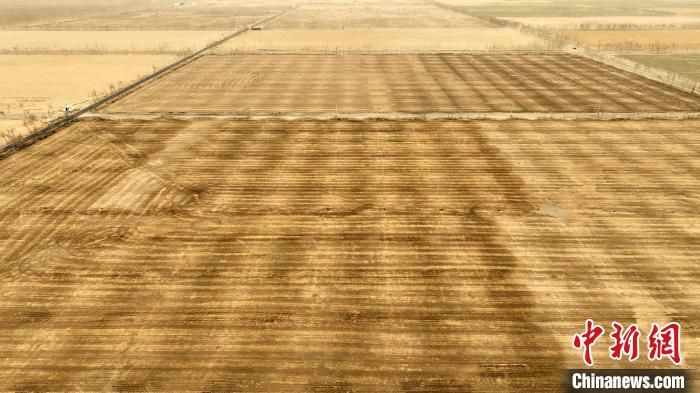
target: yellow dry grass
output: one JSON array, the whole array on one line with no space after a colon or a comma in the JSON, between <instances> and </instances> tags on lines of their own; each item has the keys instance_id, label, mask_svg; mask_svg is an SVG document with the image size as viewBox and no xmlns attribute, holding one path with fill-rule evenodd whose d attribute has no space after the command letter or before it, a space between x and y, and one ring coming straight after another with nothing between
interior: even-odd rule
<instances>
[{"instance_id":1,"label":"yellow dry grass","mask_svg":"<svg viewBox=\"0 0 700 393\"><path fill-rule=\"evenodd\" d=\"M7 142L5 138L10 130L14 131L18 135L25 135L28 131L27 127L24 126L24 121L19 119L2 119L2 116L0 116L0 146Z\"/></svg>"},{"instance_id":2,"label":"yellow dry grass","mask_svg":"<svg viewBox=\"0 0 700 393\"><path fill-rule=\"evenodd\" d=\"M21 118L26 111L42 116L50 112L55 113L61 105L78 103L88 100L94 89L97 93L106 92L112 83L116 86L121 82L130 81L153 71L153 67L159 67L175 61L176 56L140 55L0 55L0 110L9 118Z\"/></svg>"},{"instance_id":3,"label":"yellow dry grass","mask_svg":"<svg viewBox=\"0 0 700 393\"><path fill-rule=\"evenodd\" d=\"M545 46L542 41L511 29L501 28L471 28L429 29L393 28L389 29L308 30L274 30L254 31L230 41L218 48L218 53L257 51L361 51L367 52L398 51L406 52L440 50L487 50L540 49Z\"/></svg>"},{"instance_id":4,"label":"yellow dry grass","mask_svg":"<svg viewBox=\"0 0 700 393\"><path fill-rule=\"evenodd\" d=\"M224 30L190 31L177 30L175 31L0 31L0 52L67 52L130 52L137 53L150 52L157 53L180 52L201 48L206 44L220 38L229 32Z\"/></svg>"},{"instance_id":5,"label":"yellow dry grass","mask_svg":"<svg viewBox=\"0 0 700 393\"><path fill-rule=\"evenodd\" d=\"M541 28L558 30L563 29L589 30L593 29L600 30L615 28L639 28L668 27L687 28L700 26L700 17L686 16L597 16L595 17L520 17L506 18L526 25Z\"/></svg>"},{"instance_id":6,"label":"yellow dry grass","mask_svg":"<svg viewBox=\"0 0 700 393\"><path fill-rule=\"evenodd\" d=\"M602 30L588 31L562 31L557 34L573 39L586 46L600 50L617 51L648 51L671 52L681 52L700 51L700 29L663 29L659 30L631 30L609 31Z\"/></svg>"}]
</instances>

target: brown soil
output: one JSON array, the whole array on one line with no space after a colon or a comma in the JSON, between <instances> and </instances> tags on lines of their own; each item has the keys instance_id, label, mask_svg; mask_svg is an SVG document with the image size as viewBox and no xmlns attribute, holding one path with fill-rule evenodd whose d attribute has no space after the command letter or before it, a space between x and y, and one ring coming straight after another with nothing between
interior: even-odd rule
<instances>
[{"instance_id":1,"label":"brown soil","mask_svg":"<svg viewBox=\"0 0 700 393\"><path fill-rule=\"evenodd\" d=\"M683 323L684 367L697 367L700 338L693 325L700 317L698 205L700 201L699 121L593 122L559 121L444 122L125 121L85 120L0 162L0 296L0 391L99 391L103 390L220 391L353 391L558 392L564 368L581 366L581 354L571 349L570 339L588 317L608 326L612 320L648 327L648 322L674 320ZM598 367L610 366L604 345L597 345L594 356ZM651 367L642 359L628 367Z\"/></svg>"},{"instance_id":2,"label":"brown soil","mask_svg":"<svg viewBox=\"0 0 700 393\"><path fill-rule=\"evenodd\" d=\"M700 98L575 55L551 54L401 54L401 55L248 55L206 56L154 82L106 108L107 112L267 113L284 112L604 112L638 112L697 111L700 107Z\"/></svg>"}]
</instances>

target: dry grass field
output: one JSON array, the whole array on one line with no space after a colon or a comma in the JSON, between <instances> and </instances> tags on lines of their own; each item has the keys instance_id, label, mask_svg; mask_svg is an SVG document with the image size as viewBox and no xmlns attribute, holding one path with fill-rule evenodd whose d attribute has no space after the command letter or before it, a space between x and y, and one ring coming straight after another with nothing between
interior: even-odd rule
<instances>
[{"instance_id":1,"label":"dry grass field","mask_svg":"<svg viewBox=\"0 0 700 393\"><path fill-rule=\"evenodd\" d=\"M0 52L5 54L38 53L46 54L55 53L68 53L72 52L110 54L116 52L122 52L132 54L164 54L190 52L203 47L232 32L221 30L187 31L183 30L167 31L4 31L0 30Z\"/></svg>"},{"instance_id":2,"label":"dry grass field","mask_svg":"<svg viewBox=\"0 0 700 393\"><path fill-rule=\"evenodd\" d=\"M551 54L421 54L405 55L248 55L206 56L175 71L107 107L106 112L259 113L300 112L620 112L696 111L700 109L700 97L680 92L622 71L573 55Z\"/></svg>"},{"instance_id":3,"label":"dry grass field","mask_svg":"<svg viewBox=\"0 0 700 393\"><path fill-rule=\"evenodd\" d=\"M269 30L252 32L219 47L216 52L222 54L245 52L264 52L268 51L287 52L410 52L433 51L539 50L549 48L543 40L506 28L387 28L385 29L335 29Z\"/></svg>"},{"instance_id":4,"label":"dry grass field","mask_svg":"<svg viewBox=\"0 0 700 393\"><path fill-rule=\"evenodd\" d=\"M313 4L303 5L278 18L265 26L266 29L319 29L323 30L338 29L349 29L416 28L461 28L490 27L482 21L467 15L446 10L430 4L384 4L378 3L340 4Z\"/></svg>"},{"instance_id":5,"label":"dry grass field","mask_svg":"<svg viewBox=\"0 0 700 393\"><path fill-rule=\"evenodd\" d=\"M45 30L117 30L132 31L155 30L175 30L180 29L189 30L224 29L228 30L245 27L255 22L289 7L281 5L253 5L249 3L234 6L222 5L217 6L204 4L196 6L158 8L146 10L140 10L83 18L39 25L31 28Z\"/></svg>"},{"instance_id":6,"label":"dry grass field","mask_svg":"<svg viewBox=\"0 0 700 393\"><path fill-rule=\"evenodd\" d=\"M26 135L31 132L31 126L26 123L23 119L8 119L7 117L0 115L0 147L14 142L20 137Z\"/></svg>"},{"instance_id":7,"label":"dry grass field","mask_svg":"<svg viewBox=\"0 0 700 393\"><path fill-rule=\"evenodd\" d=\"M576 41L588 47L602 51L631 52L635 51L644 52L681 53L700 52L700 29L664 29L660 30L628 30L606 31L602 30L590 31L558 31L556 34Z\"/></svg>"},{"instance_id":8,"label":"dry grass field","mask_svg":"<svg viewBox=\"0 0 700 393\"><path fill-rule=\"evenodd\" d=\"M623 29L632 29L636 30L643 29L676 28L700 28L700 16L683 16L675 15L673 16L608 16L586 17L522 17L506 18L526 25L545 29L556 30L600 30Z\"/></svg>"},{"instance_id":9,"label":"dry grass field","mask_svg":"<svg viewBox=\"0 0 700 393\"><path fill-rule=\"evenodd\" d=\"M561 392L562 369L581 366L581 354L571 349L571 333L580 330L586 317L608 326L612 320L648 327L650 322L669 319L683 323L683 366L698 367L700 291L698 207L700 203L700 121L599 122L512 121L432 122L141 121L137 122L83 121L0 163L0 237L0 391L212 391ZM611 367L604 344L593 348L597 367ZM614 365L639 368L653 366L642 360Z\"/></svg>"},{"instance_id":10,"label":"dry grass field","mask_svg":"<svg viewBox=\"0 0 700 393\"><path fill-rule=\"evenodd\" d=\"M0 111L7 116L23 118L25 111L42 116L50 112L56 112L62 104L77 104L89 99L93 92L102 93L109 90L111 85L118 86L120 81L125 83L153 71L153 67L159 67L174 61L177 57L165 55L0 55Z\"/></svg>"}]
</instances>

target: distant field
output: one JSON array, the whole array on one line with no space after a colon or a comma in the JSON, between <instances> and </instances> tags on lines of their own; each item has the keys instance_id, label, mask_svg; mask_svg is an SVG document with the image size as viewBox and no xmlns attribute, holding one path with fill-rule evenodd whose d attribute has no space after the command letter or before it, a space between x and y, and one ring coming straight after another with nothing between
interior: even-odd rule
<instances>
[{"instance_id":1,"label":"distant field","mask_svg":"<svg viewBox=\"0 0 700 393\"><path fill-rule=\"evenodd\" d=\"M700 110L700 98L575 55L445 54L359 55L247 55L205 56L161 78L103 109L107 112L149 113L245 113L390 112L426 113L430 112L648 112Z\"/></svg>"},{"instance_id":2,"label":"distant field","mask_svg":"<svg viewBox=\"0 0 700 393\"><path fill-rule=\"evenodd\" d=\"M179 53L197 49L224 36L231 31L221 30L193 31L47 31L0 31L0 53L57 53L75 52L86 53L107 53L114 52L137 53Z\"/></svg>"},{"instance_id":3,"label":"distant field","mask_svg":"<svg viewBox=\"0 0 700 393\"><path fill-rule=\"evenodd\" d=\"M0 28L11 27L17 28L35 24L49 23L61 20L78 18L101 14L123 12L128 10L146 7L156 2L156 0L64 0L57 1L53 0L1 0L0 5Z\"/></svg>"},{"instance_id":4,"label":"distant field","mask_svg":"<svg viewBox=\"0 0 700 393\"><path fill-rule=\"evenodd\" d=\"M606 6L597 7L588 5L562 4L551 4L535 3L531 4L515 3L514 4L486 5L462 6L464 11L469 12L497 17L569 17L614 16L634 16L664 14L666 13L662 11L652 11L640 9L628 8L604 7Z\"/></svg>"},{"instance_id":5,"label":"distant field","mask_svg":"<svg viewBox=\"0 0 700 393\"><path fill-rule=\"evenodd\" d=\"M600 30L592 31L561 31L556 34L573 39L584 45L598 50L623 52L630 51L677 52L700 51L700 29L664 29L660 30L629 30L607 31Z\"/></svg>"},{"instance_id":6,"label":"distant field","mask_svg":"<svg viewBox=\"0 0 700 393\"><path fill-rule=\"evenodd\" d=\"M695 16L700 17L700 5L693 7L661 7L652 9L655 11L671 13L676 15Z\"/></svg>"},{"instance_id":7,"label":"distant field","mask_svg":"<svg viewBox=\"0 0 700 393\"><path fill-rule=\"evenodd\" d=\"M484 27L485 23L479 19L463 14L447 10L428 4L400 4L386 5L375 3L373 4L336 5L304 5L287 13L268 24L265 29L319 29L323 30L334 29L360 28L364 29L375 28L409 28Z\"/></svg>"},{"instance_id":8,"label":"distant field","mask_svg":"<svg viewBox=\"0 0 700 393\"><path fill-rule=\"evenodd\" d=\"M34 27L44 30L168 30L191 29L231 29L242 28L266 17L274 14L288 7L260 6L247 6L241 5L236 7L224 6L170 7L157 9L126 12L108 15L74 19L61 22L47 24Z\"/></svg>"},{"instance_id":9,"label":"distant field","mask_svg":"<svg viewBox=\"0 0 700 393\"><path fill-rule=\"evenodd\" d=\"M700 80L700 54L688 54L684 55L630 55L622 56L642 64L661 69L664 69L695 80Z\"/></svg>"},{"instance_id":10,"label":"distant field","mask_svg":"<svg viewBox=\"0 0 700 393\"><path fill-rule=\"evenodd\" d=\"M547 49L547 44L541 40L512 29L502 28L447 28L443 29L431 28L388 28L382 29L311 30L274 30L254 31L227 42L216 50L220 53L259 51L357 51L372 52L395 51L470 50L478 50Z\"/></svg>"},{"instance_id":11,"label":"distant field","mask_svg":"<svg viewBox=\"0 0 700 393\"><path fill-rule=\"evenodd\" d=\"M177 58L173 56L141 55L0 55L0 110L9 116L21 118L26 111L43 116L49 112L57 112L60 105L79 103L90 98L92 92L103 93L109 89L110 85L133 80L140 74L152 73L154 66L161 66L172 62Z\"/></svg>"},{"instance_id":12,"label":"distant field","mask_svg":"<svg viewBox=\"0 0 700 393\"><path fill-rule=\"evenodd\" d=\"M700 17L690 16L611 16L605 17L602 16L598 17L512 17L507 19L521 23L525 25L547 29L562 30L600 30L623 29L642 29L665 28L700 28Z\"/></svg>"}]
</instances>

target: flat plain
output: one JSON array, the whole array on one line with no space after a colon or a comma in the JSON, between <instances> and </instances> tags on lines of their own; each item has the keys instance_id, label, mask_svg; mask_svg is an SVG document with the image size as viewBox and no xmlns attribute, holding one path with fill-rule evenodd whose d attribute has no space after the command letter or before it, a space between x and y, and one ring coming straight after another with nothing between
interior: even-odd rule
<instances>
[{"instance_id":1,"label":"flat plain","mask_svg":"<svg viewBox=\"0 0 700 393\"><path fill-rule=\"evenodd\" d=\"M234 6L226 5L219 6L206 4L195 6L175 7L128 11L99 16L91 16L31 26L30 29L39 29L44 31L67 30L75 31L102 30L142 31L147 30L219 30L224 29L228 30L243 27L288 8L290 6L260 5L249 5L239 4Z\"/></svg>"},{"instance_id":2,"label":"flat plain","mask_svg":"<svg viewBox=\"0 0 700 393\"><path fill-rule=\"evenodd\" d=\"M144 75L153 71L153 67L160 67L175 61L178 57L171 55L0 55L0 110L5 116L22 117L28 112L35 115L42 116L50 112L53 117L63 104L82 105L91 98L93 91L103 93L110 90L110 85L118 85L133 80L139 75Z\"/></svg>"},{"instance_id":3,"label":"flat plain","mask_svg":"<svg viewBox=\"0 0 700 393\"><path fill-rule=\"evenodd\" d=\"M611 31L601 30L558 31L557 34L577 41L581 44L600 51L610 51L626 53L637 51L641 52L674 53L700 53L700 29L646 29L644 30L615 30Z\"/></svg>"},{"instance_id":4,"label":"flat plain","mask_svg":"<svg viewBox=\"0 0 700 393\"><path fill-rule=\"evenodd\" d=\"M666 70L691 79L700 80L700 53L695 54L675 54L653 55L625 55L624 57L632 60L638 63L657 68Z\"/></svg>"},{"instance_id":5,"label":"flat plain","mask_svg":"<svg viewBox=\"0 0 700 393\"><path fill-rule=\"evenodd\" d=\"M632 29L637 30L641 29L664 28L700 28L700 16L689 16L673 15L671 16L605 16L583 17L522 17L506 18L526 25L546 29L562 30L566 29L589 30Z\"/></svg>"},{"instance_id":6,"label":"flat plain","mask_svg":"<svg viewBox=\"0 0 700 393\"><path fill-rule=\"evenodd\" d=\"M233 31L219 30L211 30L195 31L181 30L169 31L165 30L155 31L30 31L22 30L16 31L0 30L0 53L21 54L25 52L34 53L51 54L52 52L74 54L75 52L108 54L118 52L129 54L164 54L188 52L201 48L212 42L219 40Z\"/></svg>"},{"instance_id":7,"label":"flat plain","mask_svg":"<svg viewBox=\"0 0 700 393\"><path fill-rule=\"evenodd\" d=\"M700 98L575 55L557 54L443 54L353 55L247 55L205 56L175 71L104 108L103 112L122 113L232 113L399 112L632 112L695 111L700 108Z\"/></svg>"},{"instance_id":8,"label":"flat plain","mask_svg":"<svg viewBox=\"0 0 700 393\"><path fill-rule=\"evenodd\" d=\"M561 392L565 369L582 367L582 353L572 349L571 339L590 317L609 330L612 321L638 325L646 335L651 323L679 322L682 326L682 368L693 369L700 365L700 176L700 120L691 120L700 110L700 97L573 54L555 50L463 51L482 37L521 32L497 27L498 23L428 4L367 0L347 2L307 3L234 40L267 39L267 43L242 49L236 41L160 77L32 145L0 158L0 391L399 392ZM62 92L116 83L149 64L148 58L99 56L51 57L18 56L14 68L0 68L0 100L45 112ZM47 26L38 15L24 15L35 29L126 30L147 25L155 36L159 29L223 28L247 19L230 0L210 0L204 5L130 11L103 17L75 2L76 18L63 19L69 12L54 14ZM644 355L636 362L610 361L606 336L592 349L596 368L669 368L669 361L649 362ZM336 53L325 37L347 39L354 34L361 53L372 40L388 54ZM679 120L556 120L552 118L605 118L611 111ZM601 7L575 11L618 15L620 0L606 0ZM458 35L464 36L461 52L439 52ZM413 48L402 47L392 35L414 39ZM271 0L250 13L281 9ZM510 117L509 112L534 120L483 120ZM273 47L275 39L289 39L288 48ZM70 84L72 72L91 76ZM445 0L480 5L491 0ZM666 5L666 0L647 0L648 7ZM478 120L458 120L465 111ZM21 122L3 116L0 125ZM517 3L522 13L536 9ZM23 68L38 67L34 77ZM133 71L121 65L133 59ZM306 41L321 43L303 50Z\"/></svg>"},{"instance_id":9,"label":"flat plain","mask_svg":"<svg viewBox=\"0 0 700 393\"><path fill-rule=\"evenodd\" d=\"M278 52L314 53L325 52L337 53L342 52L377 53L455 51L520 50L535 50L547 48L547 44L541 39L526 35L514 29L503 28L385 28L383 29L327 29L273 30L255 31L221 45L214 53L222 54L233 53Z\"/></svg>"},{"instance_id":10,"label":"flat plain","mask_svg":"<svg viewBox=\"0 0 700 393\"><path fill-rule=\"evenodd\" d=\"M651 321L670 319L683 324L683 365L689 369L698 366L700 291L698 206L700 202L700 121L587 122L551 121L396 122L392 121L87 121L80 122L0 163L0 201L0 391L322 391L559 392L563 369L581 365L581 354L571 349L570 335L581 330L586 317L609 327L610 322L637 323L646 331ZM593 347L596 367L658 367L659 362L611 363L604 344Z\"/></svg>"},{"instance_id":11,"label":"flat plain","mask_svg":"<svg viewBox=\"0 0 700 393\"><path fill-rule=\"evenodd\" d=\"M295 8L282 16L265 25L265 29L288 29L297 30L302 29L319 30L342 29L372 29L395 28L459 28L492 27L487 23L477 18L443 9L430 4L406 4L373 2L352 4L305 4Z\"/></svg>"}]
</instances>

